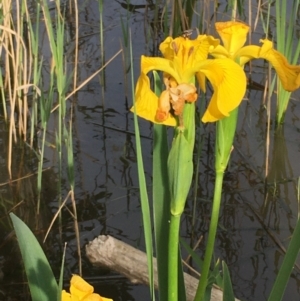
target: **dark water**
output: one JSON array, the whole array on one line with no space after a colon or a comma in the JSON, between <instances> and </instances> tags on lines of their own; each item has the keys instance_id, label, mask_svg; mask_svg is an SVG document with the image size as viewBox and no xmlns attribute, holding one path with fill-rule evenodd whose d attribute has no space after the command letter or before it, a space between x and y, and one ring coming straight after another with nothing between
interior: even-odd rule
<instances>
[{"instance_id":1,"label":"dark water","mask_svg":"<svg viewBox=\"0 0 300 301\"><path fill-rule=\"evenodd\" d=\"M104 52L106 61L119 50L122 44L125 50L125 60L120 54L105 70L105 84L98 75L69 100L74 104L73 120L76 185L75 191L82 252L86 243L101 234L108 234L144 250L143 229L141 219L134 140L133 115L127 110L131 105L131 89L128 54L124 41L122 26L128 25L131 31L134 54L134 71L138 75L140 55L156 53L160 37L153 41L150 37L154 12L149 9L146 14L143 7L131 12L127 10L117 1L104 1ZM225 175L221 215L215 256L226 261L229 266L236 296L245 300L266 300L283 258L282 248L287 246L298 215L297 183L300 172L299 147L300 113L298 101L299 93L295 93L288 110L284 130L275 134L272 120L268 178L265 182L267 120L262 90L249 89L240 109L239 122L231 163ZM29 146L19 141L14 147L13 180L29 174L28 178L9 183L6 168L7 126L1 121L0 126L1 159L0 190L0 263L4 276L0 283L0 300L29 300L28 292L17 246L7 214L12 211L28 223L41 242L57 209L57 156L51 147L47 147L43 183L41 215L36 215L36 181L37 159ZM214 125L205 125L199 132L197 139L202 141L202 153L199 160L200 166L196 197L191 192L182 221L182 237L192 246L202 235L205 242L209 225L214 178ZM83 1L79 3L80 19L79 83L101 67L99 42L99 13L97 1ZM65 278L66 285L72 273L78 273L78 261L73 221L67 210L62 210L62 227L55 223L46 242L43 246L57 276L59 273L63 242L68 242L66 254ZM149 300L148 288L131 284L126 279L112 272L92 267L83 254L83 276L102 294L115 300ZM146 177L151 192L152 137L151 124L140 119ZM299 269L295 268L288 286L286 298L291 301L299 299ZM70 65L73 59L72 44L72 32L73 17L67 16L70 39L66 47ZM254 62L252 79L264 86L263 69L255 67L260 63ZM225 12L226 4L221 4L216 19L229 20L229 15ZM54 143L55 113L47 134L49 142ZM69 188L67 178L64 173L62 199L66 198ZM262 38L262 31L259 26L253 39ZM194 199L196 199L195 224L192 222ZM273 121L275 116L275 97L271 104ZM202 255L206 244L202 242L197 250ZM47 44L44 49L47 60Z\"/></svg>"}]
</instances>

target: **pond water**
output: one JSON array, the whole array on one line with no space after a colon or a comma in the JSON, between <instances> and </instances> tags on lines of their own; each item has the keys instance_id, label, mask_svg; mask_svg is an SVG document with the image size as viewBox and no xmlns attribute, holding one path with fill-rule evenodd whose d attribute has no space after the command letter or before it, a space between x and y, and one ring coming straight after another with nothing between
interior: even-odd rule
<instances>
[{"instance_id":1,"label":"pond water","mask_svg":"<svg viewBox=\"0 0 300 301\"><path fill-rule=\"evenodd\" d=\"M248 91L240 108L239 123L230 165L225 175L221 215L215 256L226 261L230 269L236 297L245 300L266 300L283 258L283 249L287 246L298 216L297 186L300 169L299 151L300 109L298 101L299 93L294 93L286 115L286 123L281 131L274 133L275 97L271 103L272 118L268 161L266 147L267 128L266 105L263 100L263 91L252 87ZM73 108L74 153L76 182L75 196L77 207L81 249L84 255L84 246L100 234L109 234L144 251L144 241L139 196L133 123L133 115L128 110L132 103L128 53L125 47L125 57L119 55L105 68L105 83L101 84L100 76L95 77L72 98ZM0 266L4 275L0 283L0 300L30 300L17 246L7 214L12 210L31 227L41 242L58 207L57 180L57 156L51 147L47 148L44 167L41 215L36 215L36 182L37 158L26 143L18 142L14 148L13 173L13 181L9 182L6 170L7 146L7 125L1 120L0 127L1 142L0 207ZM153 41L149 36L154 12L141 1L131 2L138 5L134 11L126 10L122 1L104 1L104 52L106 61L116 53L124 43L123 26L128 26L131 31L134 55L134 70L137 78L139 70L139 59L141 54L156 54L160 37ZM196 251L203 256L210 217L214 178L214 124L202 126L196 139L201 141L202 151L200 161L196 196L191 192L182 221L182 236L191 246L203 235L203 241ZM101 67L99 40L99 10L97 0L79 1L80 16L79 20L80 42L78 83L83 81ZM64 242L67 242L65 273L66 285L72 273L78 273L78 261L73 219L66 209L62 211L62 227L56 222L43 246L56 275L58 275ZM83 276L102 294L115 300L149 300L148 288L131 284L128 280L112 272L93 267L83 254ZM152 138L151 123L140 120L140 126L146 177L151 192ZM295 267L284 300L299 300L299 268ZM254 62L252 72L252 79L263 87L265 80L262 68L263 62ZM226 12L226 3L221 2L215 17L219 20L229 20L230 14ZM264 35L259 25L252 37L255 42ZM62 199L66 197L69 189L67 181L63 181ZM55 143L54 130L50 128L47 134L49 142ZM67 25L71 28L74 21L71 15L67 15ZM72 62L72 41L65 47L71 53L69 61ZM269 164L267 181L265 179L265 162ZM193 225L194 198L196 202L195 221ZM72 28L69 35L72 40Z\"/></svg>"}]
</instances>

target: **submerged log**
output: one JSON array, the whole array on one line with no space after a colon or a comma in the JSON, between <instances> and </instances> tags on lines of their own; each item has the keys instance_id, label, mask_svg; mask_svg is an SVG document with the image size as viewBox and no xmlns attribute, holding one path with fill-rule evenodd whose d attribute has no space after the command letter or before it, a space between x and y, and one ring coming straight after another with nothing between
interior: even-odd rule
<instances>
[{"instance_id":1,"label":"submerged log","mask_svg":"<svg viewBox=\"0 0 300 301\"><path fill-rule=\"evenodd\" d=\"M134 283L140 283L149 285L148 277L147 258L145 253L136 249L129 245L110 236L100 235L88 244L86 246L86 254L92 265L105 267L115 271L123 275L129 279ZM198 284L198 279L184 272L184 277L186 289L187 301L192 301L194 298ZM221 289L215 286L212 288L211 301L221 301L223 297L223 293ZM156 290L158 287L158 281L156 264L156 260L154 257L154 282Z\"/></svg>"}]
</instances>

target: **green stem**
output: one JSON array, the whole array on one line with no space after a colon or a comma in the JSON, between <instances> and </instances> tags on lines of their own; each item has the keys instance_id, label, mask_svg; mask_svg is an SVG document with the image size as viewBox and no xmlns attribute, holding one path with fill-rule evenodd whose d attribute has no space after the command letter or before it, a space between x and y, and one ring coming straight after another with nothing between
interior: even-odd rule
<instances>
[{"instance_id":1,"label":"green stem","mask_svg":"<svg viewBox=\"0 0 300 301\"><path fill-rule=\"evenodd\" d=\"M215 186L211 220L210 223L208 238L208 242L206 248L204 260L202 273L197 290L196 295L194 301L201 301L203 300L206 288L212 256L213 254L215 241L220 209L222 190L223 179L224 173L223 171L217 171L216 176Z\"/></svg>"},{"instance_id":2,"label":"green stem","mask_svg":"<svg viewBox=\"0 0 300 301\"><path fill-rule=\"evenodd\" d=\"M171 215L170 221L169 238L168 253L169 251L168 266L168 301L178 301L178 260L179 240L179 236L180 222L181 214L179 215Z\"/></svg>"}]
</instances>

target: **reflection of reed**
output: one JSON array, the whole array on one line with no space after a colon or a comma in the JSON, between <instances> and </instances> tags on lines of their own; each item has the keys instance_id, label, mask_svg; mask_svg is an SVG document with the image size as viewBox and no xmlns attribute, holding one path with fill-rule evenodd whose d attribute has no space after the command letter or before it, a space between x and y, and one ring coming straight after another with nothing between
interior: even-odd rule
<instances>
[{"instance_id":1,"label":"reflection of reed","mask_svg":"<svg viewBox=\"0 0 300 301\"><path fill-rule=\"evenodd\" d=\"M251 253L252 267L248 266L249 274L248 280L253 271L252 279L257 281L258 277L265 278L260 280L267 285L269 277L274 277L271 265L275 269L279 269L280 259L285 252L286 243L293 230L293 225L295 221L295 214L292 214L293 210L297 205L291 201L296 199L294 192L295 188L293 177L293 170L289 160L289 154L283 128L275 132L269 173L264 185L262 177L263 173L259 166L253 170L256 174L256 184L247 178L250 188L249 192L245 189L239 193L238 199L242 200L239 208L244 208L244 218L252 221L247 223L256 230L251 238L249 227L242 230L243 236L242 242L247 241L247 250ZM240 269L241 264L248 265L239 259L239 264L236 268ZM241 270L238 277L242 277L243 272ZM250 160L245 155L244 159Z\"/></svg>"},{"instance_id":2,"label":"reflection of reed","mask_svg":"<svg viewBox=\"0 0 300 301\"><path fill-rule=\"evenodd\" d=\"M293 219L292 211L293 213L293 205L292 200L296 200L296 193L295 189L296 185L289 185L294 182L293 171L289 159L284 130L284 126L279 126L275 131L273 148L272 155L272 160L270 164L270 170L266 180L265 199L262 208L262 214L264 219L266 219L268 214L275 214L275 227L278 229L280 225L280 218L279 209L282 208L286 212L286 216L290 229L294 229L291 223ZM292 195L291 191L295 193Z\"/></svg>"},{"instance_id":3,"label":"reflection of reed","mask_svg":"<svg viewBox=\"0 0 300 301\"><path fill-rule=\"evenodd\" d=\"M35 153L28 145L28 144L21 141L16 145L15 145L13 150L14 154L14 160L12 161L11 172L12 179L9 180L10 176L7 170L7 159L9 150L6 148L8 142L7 133L7 127L4 121L0 121L0 146L1 150L0 157L0 164L1 168L0 179L0 186L1 190L0 199L0 205L3 209L3 212L7 213L13 210L17 214L33 229L38 229L41 225L45 225L47 218L42 219L36 215L36 209L37 187L36 189L37 175L36 168L38 159ZM7 221L8 217L5 215L1 218ZM7 222L2 224L2 226L11 224ZM47 174L52 174L49 169Z\"/></svg>"}]
</instances>

